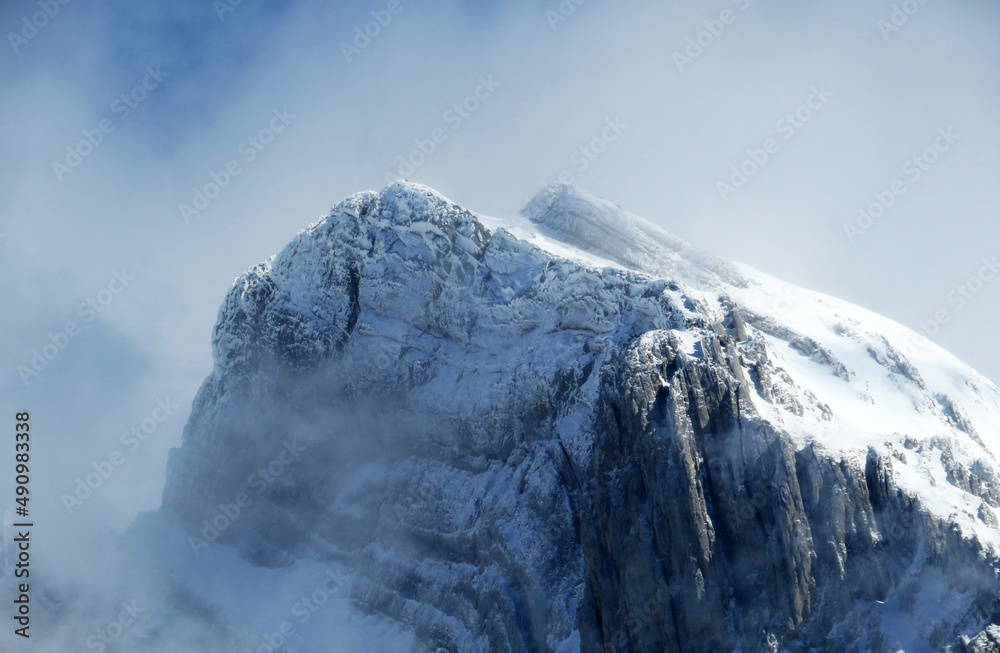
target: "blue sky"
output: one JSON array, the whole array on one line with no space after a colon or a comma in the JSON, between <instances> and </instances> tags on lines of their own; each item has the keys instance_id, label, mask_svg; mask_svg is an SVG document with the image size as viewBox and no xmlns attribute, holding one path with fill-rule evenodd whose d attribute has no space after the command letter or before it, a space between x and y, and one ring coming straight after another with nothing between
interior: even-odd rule
<instances>
[{"instance_id":1,"label":"blue sky","mask_svg":"<svg viewBox=\"0 0 1000 653\"><path fill-rule=\"evenodd\" d=\"M148 3L70 1L16 51L6 35L0 53L0 287L6 309L0 319L5 415L27 406L44 432L39 492L53 532L69 536L87 528L124 527L136 512L158 506L168 448L178 445L188 404L211 367L210 334L219 305L236 275L282 248L298 232L349 193L376 187L439 128L447 136L410 176L478 212L509 215L564 170L587 189L710 251L813 289L848 299L914 328L947 311L934 340L998 381L1000 360L994 325L1000 322L1000 279L987 281L960 307L948 298L979 271L982 258L1000 254L1000 125L1000 7L991 2L919 2L898 29L886 30L898 2L581 2L481 2L402 2L385 26L369 27L390 2L263 2L245 0L220 17L212 0ZM68 515L59 497L118 446L122 432L142 422L165 396L182 405L77 512ZM82 328L39 375L25 383L16 371L71 320ZM843 228L899 179L906 190L852 243ZM233 160L241 171L187 224L179 209ZM718 185L771 138L780 145L735 193L723 198ZM106 120L113 126L71 172L58 176L52 167ZM37 2L15 1L0 7L3 33L18 32L40 10ZM950 127L959 137L914 179L905 166ZM785 138L778 121L807 105L816 86L832 94ZM113 108L157 67L165 75L126 116ZM272 125L275 110L293 116L248 162L244 141ZM587 149L616 118L627 127L597 155ZM79 307L102 292L112 301L87 323ZM342 46L366 28L376 35L348 61ZM482 98L458 121L446 117L479 89ZM121 271L135 279L116 294L108 286ZM497 83L488 96L479 88L484 77ZM677 54L693 57L678 69Z\"/></svg>"}]
</instances>

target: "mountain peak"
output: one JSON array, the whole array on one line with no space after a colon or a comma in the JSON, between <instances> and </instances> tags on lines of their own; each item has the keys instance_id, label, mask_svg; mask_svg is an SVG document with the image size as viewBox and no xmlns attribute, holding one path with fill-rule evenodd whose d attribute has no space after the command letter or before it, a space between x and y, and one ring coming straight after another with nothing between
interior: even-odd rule
<instances>
[{"instance_id":1,"label":"mountain peak","mask_svg":"<svg viewBox=\"0 0 1000 653\"><path fill-rule=\"evenodd\" d=\"M356 220L387 219L393 224L407 224L417 221L433 221L442 214L444 208L457 206L453 202L435 190L427 186L401 179L387 185L378 191L366 191L354 194L344 199L333 208L328 218L345 215Z\"/></svg>"},{"instance_id":2,"label":"mountain peak","mask_svg":"<svg viewBox=\"0 0 1000 653\"><path fill-rule=\"evenodd\" d=\"M671 240L670 236L654 225L625 211L621 207L592 195L577 186L561 182L553 182L537 193L522 210L521 214L550 233L566 238L578 246L601 250L607 249L607 239L640 246L653 235L658 239Z\"/></svg>"},{"instance_id":3,"label":"mountain peak","mask_svg":"<svg viewBox=\"0 0 1000 653\"><path fill-rule=\"evenodd\" d=\"M181 449L172 454L163 506L192 532L241 491L253 469L273 458L291 432L311 451L255 502L254 510L219 537L262 565L281 566L296 558L330 559L332 551L358 577L357 598L364 609L428 633L430 650L601 650L622 641L635 650L803 650L836 634L831 650L866 648L885 604L895 625L942 639L983 628L980 617L994 602L1000 535L995 510L1000 508L1000 390L931 343L914 348L912 331L868 311L704 254L646 221L568 184L551 184L522 210L529 228L488 232L477 215L423 185L398 181L380 190L350 196L274 258L237 279L219 314L215 335L216 368L198 395ZM983 591L956 585L941 590L957 598L952 615L913 601L912 577L941 578L942 564L965 569Z\"/></svg>"},{"instance_id":4,"label":"mountain peak","mask_svg":"<svg viewBox=\"0 0 1000 653\"><path fill-rule=\"evenodd\" d=\"M555 181L549 184L534 195L521 212L524 216L537 223L544 223L547 217L553 214L572 206L585 207L595 211L601 211L613 205L593 195L573 184Z\"/></svg>"},{"instance_id":5,"label":"mountain peak","mask_svg":"<svg viewBox=\"0 0 1000 653\"><path fill-rule=\"evenodd\" d=\"M393 209L392 214L413 218L415 216L419 216L425 219L436 215L435 209L446 206L455 204L435 190L427 186L406 180L398 180L382 188L377 194L377 201L384 207Z\"/></svg>"}]
</instances>

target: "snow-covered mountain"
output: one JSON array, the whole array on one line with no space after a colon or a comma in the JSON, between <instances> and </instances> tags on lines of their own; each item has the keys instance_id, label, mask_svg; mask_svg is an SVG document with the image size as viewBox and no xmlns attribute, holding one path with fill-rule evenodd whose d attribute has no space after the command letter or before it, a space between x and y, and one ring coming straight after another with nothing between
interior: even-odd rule
<instances>
[{"instance_id":1,"label":"snow-covered mountain","mask_svg":"<svg viewBox=\"0 0 1000 653\"><path fill-rule=\"evenodd\" d=\"M903 326L858 307L697 251L654 226L571 186L555 184L540 192L515 219L499 220L476 215L423 186L400 181L380 191L354 194L296 237L279 255L239 277L222 306L213 338L215 368L197 396L181 448L171 452L163 510L187 532L192 557L230 546L256 566L290 572L308 565L332 565L352 579L348 593L353 608L411 634L418 651L1000 651L1000 532L995 511L1000 508L1000 390L980 374Z\"/></svg>"}]
</instances>

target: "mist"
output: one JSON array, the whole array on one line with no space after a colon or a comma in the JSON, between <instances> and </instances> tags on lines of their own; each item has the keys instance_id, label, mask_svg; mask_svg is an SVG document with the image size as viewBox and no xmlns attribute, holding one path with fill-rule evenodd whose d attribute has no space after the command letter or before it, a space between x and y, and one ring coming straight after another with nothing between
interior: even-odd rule
<instances>
[{"instance_id":1,"label":"mist","mask_svg":"<svg viewBox=\"0 0 1000 653\"><path fill-rule=\"evenodd\" d=\"M106 539L161 503L168 452L178 446L194 395L213 367L210 337L219 307L235 276L275 253L345 196L402 177L425 184L484 216L510 217L552 179L571 181L713 254L736 260L796 284L849 300L918 330L994 380L1000 380L1000 348L990 345L1000 313L995 257L1000 256L1000 124L1000 5L982 0L951 2L604 2L600 0L283 3L226 0L139 4L115 0L94 4L68 0L38 23L42 2L5 2L0 11L5 40L0 57L0 281L4 415L29 410L35 435L32 514L37 522L34 565L54 578L106 558ZM0 492L11 497L12 478L0 473Z\"/></svg>"}]
</instances>

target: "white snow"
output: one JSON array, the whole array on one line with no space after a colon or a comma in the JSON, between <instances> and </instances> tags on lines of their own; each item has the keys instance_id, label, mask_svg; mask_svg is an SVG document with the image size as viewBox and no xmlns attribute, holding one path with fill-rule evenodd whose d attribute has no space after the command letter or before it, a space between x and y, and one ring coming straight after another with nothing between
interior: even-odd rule
<instances>
[{"instance_id":1,"label":"white snow","mask_svg":"<svg viewBox=\"0 0 1000 653\"><path fill-rule=\"evenodd\" d=\"M958 524L965 536L974 537L1000 555L1000 531L977 517L982 500L949 483L940 452L929 440L943 437L951 446L955 461L967 468L978 460L995 471L1000 450L1000 391L995 384L943 349L904 326L861 307L782 281L744 265L726 262L701 253L645 221L573 187L555 183L535 197L524 212L508 223L491 218L493 228L501 227L550 253L589 266L628 269L676 283L684 295L704 306L717 308L719 322L726 317L720 301L726 296L734 302L745 319L750 337L763 338L770 358L787 373L806 412L800 417L753 394L758 412L786 429L804 445L808 442L863 462L869 446L885 453L900 451L907 461L893 466L900 486L919 498L924 509ZM981 442L948 420L937 397L944 396L964 413ZM808 356L791 345L799 337L809 338L847 370L847 381L822 354ZM694 355L696 334L677 332L688 355ZM893 357L917 371L914 380L894 368ZM768 334L754 325L753 315L769 322ZM907 438L923 444L920 453L906 449Z\"/></svg>"}]
</instances>

